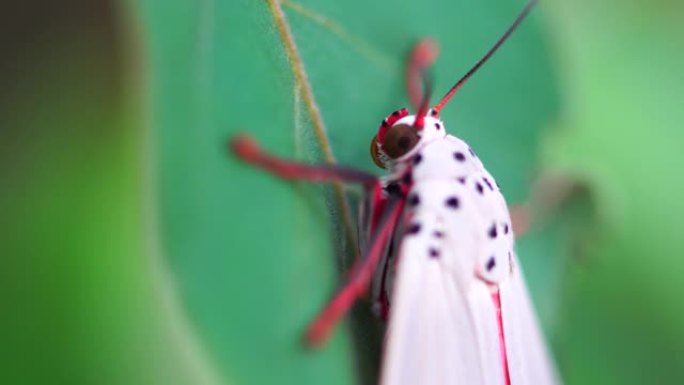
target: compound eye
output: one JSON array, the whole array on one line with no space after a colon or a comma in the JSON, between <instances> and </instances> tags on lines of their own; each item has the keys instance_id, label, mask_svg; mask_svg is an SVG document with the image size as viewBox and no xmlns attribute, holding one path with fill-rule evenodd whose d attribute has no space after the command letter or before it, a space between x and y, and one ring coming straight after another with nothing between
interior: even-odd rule
<instances>
[{"instance_id":1,"label":"compound eye","mask_svg":"<svg viewBox=\"0 0 684 385\"><path fill-rule=\"evenodd\" d=\"M393 126L386 132L382 146L383 151L391 158L394 159L401 157L413 149L420 139L416 128L405 124L398 124Z\"/></svg>"},{"instance_id":2,"label":"compound eye","mask_svg":"<svg viewBox=\"0 0 684 385\"><path fill-rule=\"evenodd\" d=\"M371 140L370 149L371 156L375 164L379 167L384 169L385 165L381 158L379 151L377 139L377 135Z\"/></svg>"}]
</instances>

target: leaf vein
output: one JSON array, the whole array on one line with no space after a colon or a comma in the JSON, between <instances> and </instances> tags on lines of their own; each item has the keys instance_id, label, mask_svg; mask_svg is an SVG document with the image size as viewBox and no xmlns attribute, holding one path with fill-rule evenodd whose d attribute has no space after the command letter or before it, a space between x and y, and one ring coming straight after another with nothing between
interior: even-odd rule
<instances>
[{"instance_id":1,"label":"leaf vein","mask_svg":"<svg viewBox=\"0 0 684 385\"><path fill-rule=\"evenodd\" d=\"M385 53L375 47L360 37L351 33L340 24L332 20L328 17L306 7L296 2L289 0L281 0L282 5L323 27L341 40L378 67L387 70L394 70L397 63Z\"/></svg>"},{"instance_id":2,"label":"leaf vein","mask_svg":"<svg viewBox=\"0 0 684 385\"><path fill-rule=\"evenodd\" d=\"M315 100L314 94L297 47L294 38L279 1L277 0L267 0L270 9L281 40L285 49L295 81L295 86L301 90L301 96L304 103L313 126L315 135L326 163L331 164L336 163L320 110ZM352 245L356 243L349 204L344 194L343 187L339 182L334 182L333 186L335 198L341 211L342 217L347 238Z\"/></svg>"}]
</instances>

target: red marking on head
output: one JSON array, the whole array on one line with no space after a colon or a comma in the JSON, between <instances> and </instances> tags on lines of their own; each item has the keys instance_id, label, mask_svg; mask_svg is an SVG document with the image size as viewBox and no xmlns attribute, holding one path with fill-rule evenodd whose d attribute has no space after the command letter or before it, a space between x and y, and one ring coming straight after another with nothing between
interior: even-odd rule
<instances>
[{"instance_id":1,"label":"red marking on head","mask_svg":"<svg viewBox=\"0 0 684 385\"><path fill-rule=\"evenodd\" d=\"M424 128L424 120L425 116L421 114L418 114L416 117L414 124L414 128L415 127L420 130L420 129Z\"/></svg>"},{"instance_id":2,"label":"red marking on head","mask_svg":"<svg viewBox=\"0 0 684 385\"><path fill-rule=\"evenodd\" d=\"M376 139L378 143L383 143L385 135L389 128L393 126L397 121L404 117L408 115L408 109L402 107L402 109L395 111L384 119L380 126L378 130L378 135L377 133Z\"/></svg>"}]
</instances>

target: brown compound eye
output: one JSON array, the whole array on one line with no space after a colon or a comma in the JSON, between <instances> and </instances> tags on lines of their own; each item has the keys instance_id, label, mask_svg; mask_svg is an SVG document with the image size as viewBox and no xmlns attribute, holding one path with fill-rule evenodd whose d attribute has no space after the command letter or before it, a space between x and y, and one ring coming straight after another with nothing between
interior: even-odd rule
<instances>
[{"instance_id":1,"label":"brown compound eye","mask_svg":"<svg viewBox=\"0 0 684 385\"><path fill-rule=\"evenodd\" d=\"M420 139L417 129L412 126L404 124L398 124L393 126L386 132L382 146L383 151L391 158L394 159L401 157L413 149Z\"/></svg>"},{"instance_id":2,"label":"brown compound eye","mask_svg":"<svg viewBox=\"0 0 684 385\"><path fill-rule=\"evenodd\" d=\"M384 163L381 159L381 154L380 156L378 145L377 136L376 134L371 141L370 146L370 150L371 156L375 164L379 167L384 169L385 168L385 164Z\"/></svg>"}]
</instances>

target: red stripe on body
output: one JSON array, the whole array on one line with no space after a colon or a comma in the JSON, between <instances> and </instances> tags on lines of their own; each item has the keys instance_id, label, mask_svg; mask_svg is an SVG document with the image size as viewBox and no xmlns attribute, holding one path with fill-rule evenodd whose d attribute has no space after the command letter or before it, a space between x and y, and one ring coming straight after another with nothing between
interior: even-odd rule
<instances>
[{"instance_id":1,"label":"red stripe on body","mask_svg":"<svg viewBox=\"0 0 684 385\"><path fill-rule=\"evenodd\" d=\"M492 293L492 298L494 302L496 310L500 350L501 360L503 366L505 382L506 385L510 385L511 383L506 350L506 346L503 323L501 306L500 295L498 290L494 293Z\"/></svg>"}]
</instances>

